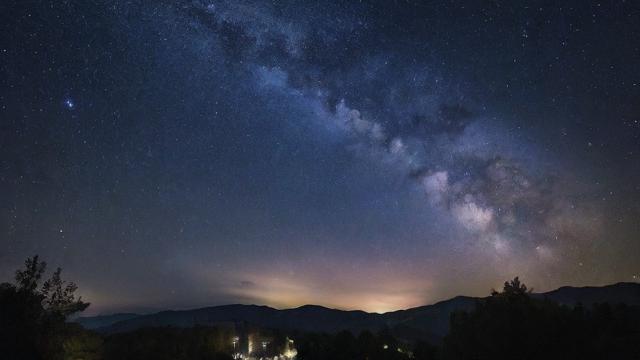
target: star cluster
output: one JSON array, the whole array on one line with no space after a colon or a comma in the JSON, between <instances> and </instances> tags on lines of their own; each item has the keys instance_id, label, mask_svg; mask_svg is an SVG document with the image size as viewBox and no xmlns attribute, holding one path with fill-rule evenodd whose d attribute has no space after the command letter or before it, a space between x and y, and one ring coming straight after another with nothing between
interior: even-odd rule
<instances>
[{"instance_id":1,"label":"star cluster","mask_svg":"<svg viewBox=\"0 0 640 360\"><path fill-rule=\"evenodd\" d=\"M640 192L640 8L632 2L551 4L547 2L330 2L324 3L196 0L143 2L9 1L0 5L0 246L0 273L7 278L26 256L36 253L65 269L97 312L174 308L241 302L286 307L312 303L343 308L385 311L425 304L459 294L480 295L516 275L537 289L638 280Z\"/></svg>"}]
</instances>

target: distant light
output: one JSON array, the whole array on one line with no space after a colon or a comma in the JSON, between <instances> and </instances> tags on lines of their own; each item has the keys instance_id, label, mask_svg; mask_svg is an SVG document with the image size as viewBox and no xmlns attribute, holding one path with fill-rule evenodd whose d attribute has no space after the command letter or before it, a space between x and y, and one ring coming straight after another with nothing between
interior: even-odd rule
<instances>
[{"instance_id":1,"label":"distant light","mask_svg":"<svg viewBox=\"0 0 640 360\"><path fill-rule=\"evenodd\" d=\"M383 350L384 348L385 350L388 349L388 345L386 344L384 344L383 346Z\"/></svg>"},{"instance_id":2,"label":"distant light","mask_svg":"<svg viewBox=\"0 0 640 360\"><path fill-rule=\"evenodd\" d=\"M75 109L75 103L72 99L68 98L64 100L64 104L67 109L71 110Z\"/></svg>"}]
</instances>

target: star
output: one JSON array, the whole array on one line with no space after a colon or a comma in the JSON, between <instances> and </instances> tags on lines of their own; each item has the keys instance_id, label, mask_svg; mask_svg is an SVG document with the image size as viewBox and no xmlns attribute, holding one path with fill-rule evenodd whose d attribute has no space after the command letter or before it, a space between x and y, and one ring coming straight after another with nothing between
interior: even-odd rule
<instances>
[{"instance_id":1,"label":"star","mask_svg":"<svg viewBox=\"0 0 640 360\"><path fill-rule=\"evenodd\" d=\"M72 110L76 109L75 108L75 104L74 100L70 98L66 98L64 101L64 105L67 109Z\"/></svg>"}]
</instances>

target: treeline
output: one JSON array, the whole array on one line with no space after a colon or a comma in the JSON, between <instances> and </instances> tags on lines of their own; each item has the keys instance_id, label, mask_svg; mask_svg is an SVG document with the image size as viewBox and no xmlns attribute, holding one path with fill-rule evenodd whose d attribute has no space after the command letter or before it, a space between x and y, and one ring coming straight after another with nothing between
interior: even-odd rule
<instances>
[{"instance_id":1,"label":"treeline","mask_svg":"<svg viewBox=\"0 0 640 360\"><path fill-rule=\"evenodd\" d=\"M232 342L226 333L214 328L197 327L193 328L184 328L167 327L142 329L127 333L118 334L102 337L94 333L84 330L69 339L69 344L75 344L67 347L68 359L103 360L111 359L126 360L152 359L157 360L231 360L231 348L227 345ZM87 340L97 346L87 347Z\"/></svg>"},{"instance_id":2,"label":"treeline","mask_svg":"<svg viewBox=\"0 0 640 360\"><path fill-rule=\"evenodd\" d=\"M234 350L233 341L234 333L226 329L220 329L212 327L197 326L190 328L164 327L139 329L131 332L115 334L101 337L94 333L85 330L78 335L83 336L93 336L94 340L101 343L100 347L95 347L91 352L91 357L87 357L87 353L82 354L84 359L99 360L136 360L143 359L166 360L230 360ZM282 333L275 332L272 339L267 348L258 347L255 354L259 357L280 355L285 347L286 337ZM83 349L82 344L87 342L77 337L73 337L77 340L76 359L81 354L78 350Z\"/></svg>"},{"instance_id":3,"label":"treeline","mask_svg":"<svg viewBox=\"0 0 640 360\"><path fill-rule=\"evenodd\" d=\"M563 306L550 300L532 298L526 286L517 279L506 283L502 292L493 291L490 297L478 302L472 312L461 312L452 314L449 333L444 339L442 349L442 359L626 359L640 359L640 309L622 304L612 305L605 303L586 308L579 304L575 307Z\"/></svg>"},{"instance_id":4,"label":"treeline","mask_svg":"<svg viewBox=\"0 0 640 360\"><path fill-rule=\"evenodd\" d=\"M596 304L589 308L579 305L574 307L564 306L550 300L533 298L525 285L516 278L512 281L505 283L502 292L495 291L486 299L478 300L474 310L467 312L456 312L451 315L449 332L439 344L432 345L424 342L406 344L397 340L386 331L377 336L363 332L358 338L347 332L331 335L306 335L297 340L300 360L342 359L399 360L403 359L428 360L499 360L578 359L582 360L609 359L640 359L640 308L624 305Z\"/></svg>"},{"instance_id":5,"label":"treeline","mask_svg":"<svg viewBox=\"0 0 640 360\"><path fill-rule=\"evenodd\" d=\"M425 342L409 344L400 341L385 330L377 334L366 331L356 336L349 332L345 331L332 335L328 334L298 334L295 338L296 347L298 352L297 359L310 360L323 360L327 359L338 360L366 359L373 360L436 359L437 348Z\"/></svg>"},{"instance_id":6,"label":"treeline","mask_svg":"<svg viewBox=\"0 0 640 360\"><path fill-rule=\"evenodd\" d=\"M473 311L452 313L449 333L437 344L422 342L405 342L398 339L388 330L377 333L366 332L356 335L346 332L333 334L294 333L289 335L294 339L298 360L392 360L543 359L640 359L640 308L623 305L597 304L588 308L578 305L574 307L563 306L549 300L533 298L525 285L516 278L505 284L502 291L495 291L486 299L478 300ZM233 334L228 331L208 327L179 328L171 327L142 329L131 332L105 336L82 328L77 324L67 322L66 317L84 309L89 305L74 295L76 285L62 281L60 269L56 270L47 281L42 281L47 265L36 257L26 260L25 269L16 272L15 284L0 284L0 358L34 360L64 359L105 360L151 359L158 360L231 360ZM281 353L288 342L286 335L275 331L271 344L259 356L271 356Z\"/></svg>"}]
</instances>

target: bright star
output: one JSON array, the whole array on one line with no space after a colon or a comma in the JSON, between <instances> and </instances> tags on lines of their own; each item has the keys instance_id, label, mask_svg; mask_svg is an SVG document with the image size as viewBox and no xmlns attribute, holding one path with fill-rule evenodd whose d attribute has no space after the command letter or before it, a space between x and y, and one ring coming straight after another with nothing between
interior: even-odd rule
<instances>
[{"instance_id":1,"label":"bright star","mask_svg":"<svg viewBox=\"0 0 640 360\"><path fill-rule=\"evenodd\" d=\"M75 108L75 104L73 100L69 98L68 98L64 100L64 104L67 108L71 110Z\"/></svg>"}]
</instances>

